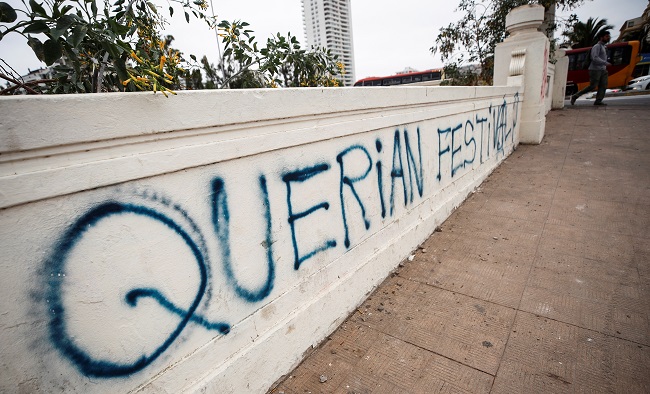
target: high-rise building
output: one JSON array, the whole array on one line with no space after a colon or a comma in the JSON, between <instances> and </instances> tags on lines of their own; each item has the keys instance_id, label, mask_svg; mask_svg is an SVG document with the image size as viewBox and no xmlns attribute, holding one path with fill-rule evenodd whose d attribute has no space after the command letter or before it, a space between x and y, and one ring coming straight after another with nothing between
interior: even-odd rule
<instances>
[{"instance_id":1,"label":"high-rise building","mask_svg":"<svg viewBox=\"0 0 650 394\"><path fill-rule=\"evenodd\" d=\"M351 19L350 0L302 0L303 22L307 44L316 47L325 47L338 57L344 66L345 72L342 78L345 86L352 86L355 81L355 73L352 26Z\"/></svg>"}]
</instances>

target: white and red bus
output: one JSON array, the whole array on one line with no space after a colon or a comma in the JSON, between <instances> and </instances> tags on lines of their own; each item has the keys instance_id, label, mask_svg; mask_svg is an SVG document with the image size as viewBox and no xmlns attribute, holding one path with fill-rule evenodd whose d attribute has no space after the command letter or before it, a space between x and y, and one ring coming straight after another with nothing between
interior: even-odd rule
<instances>
[{"instance_id":1,"label":"white and red bus","mask_svg":"<svg viewBox=\"0 0 650 394\"><path fill-rule=\"evenodd\" d=\"M442 69L431 69L431 70L412 72L383 77L370 77L359 80L353 86L388 86L408 84L429 85L433 85L442 80Z\"/></svg>"}]
</instances>

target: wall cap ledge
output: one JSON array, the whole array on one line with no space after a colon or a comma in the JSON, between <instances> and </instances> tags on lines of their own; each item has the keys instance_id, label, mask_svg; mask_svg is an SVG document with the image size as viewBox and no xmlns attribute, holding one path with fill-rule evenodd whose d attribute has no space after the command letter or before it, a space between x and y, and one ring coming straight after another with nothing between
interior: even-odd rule
<instances>
[{"instance_id":1,"label":"wall cap ledge","mask_svg":"<svg viewBox=\"0 0 650 394\"><path fill-rule=\"evenodd\" d=\"M537 31L538 28L542 23L544 19L544 7L539 5L525 5L513 9L506 17L506 30L512 35L516 35L520 33Z\"/></svg>"}]
</instances>

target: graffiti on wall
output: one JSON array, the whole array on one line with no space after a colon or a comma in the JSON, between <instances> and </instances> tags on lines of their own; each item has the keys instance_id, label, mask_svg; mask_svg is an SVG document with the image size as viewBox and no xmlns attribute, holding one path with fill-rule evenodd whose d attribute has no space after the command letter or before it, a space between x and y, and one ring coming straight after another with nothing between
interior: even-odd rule
<instances>
[{"instance_id":1,"label":"graffiti on wall","mask_svg":"<svg viewBox=\"0 0 650 394\"><path fill-rule=\"evenodd\" d=\"M446 185L487 161L502 158L513 145L519 107L519 95L512 100L467 114L459 121L446 118L417 125L402 126L382 133L369 132L353 143L309 163L301 163L293 168L260 172L250 190L256 190L262 206L249 208L260 213L266 260L255 268L264 280L256 286L244 283L237 275L237 264L251 263L237 261L233 252L233 229L237 224L231 213L233 202L238 200L229 187L235 183L225 174L214 176L204 189L211 214L211 227L201 227L184 206L151 191L146 197L157 204L112 201L102 201L79 216L60 236L45 264L47 270L46 287L50 341L62 356L87 377L109 378L129 375L141 371L166 352L190 325L225 335L229 334L235 322L199 313L200 305L212 297L211 276L222 275L232 295L243 302L255 305L269 298L275 288L279 263L274 239L284 237L291 250L293 271L299 271L317 257L336 249L343 253L386 225L387 221L414 206ZM70 277L65 275L72 255L92 229L125 216L143 218L164 228L186 251L196 272L197 288L185 306L176 303L160 289L147 285L131 288L121 294L124 307L136 309L143 302L153 302L175 318L175 322L149 351L121 359L104 354L75 339L75 321L70 316L75 306L66 301L65 289ZM316 214L329 214L340 230L339 237L325 236L318 240L307 239L300 227ZM315 194L311 201L303 201L297 190L304 186L323 188L324 179L337 179L337 185L327 185L337 196ZM216 240L217 250L210 254L207 239ZM283 216L272 214L271 204L282 207ZM272 195L269 191L269 182L283 185ZM276 231L278 221L284 222L281 234ZM154 205L165 207L157 210Z\"/></svg>"}]
</instances>

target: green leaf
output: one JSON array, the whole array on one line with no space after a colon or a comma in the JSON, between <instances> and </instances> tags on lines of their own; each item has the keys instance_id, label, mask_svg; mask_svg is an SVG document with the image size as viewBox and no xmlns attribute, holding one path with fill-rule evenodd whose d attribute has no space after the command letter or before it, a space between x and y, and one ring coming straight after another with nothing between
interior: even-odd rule
<instances>
[{"instance_id":1,"label":"green leaf","mask_svg":"<svg viewBox=\"0 0 650 394\"><path fill-rule=\"evenodd\" d=\"M74 68L75 73L75 77L74 78L81 73L80 66L80 62L78 57L74 50L68 45L65 47L65 51L67 55L67 56L72 62L72 64ZM66 68L70 69L69 67ZM63 67L60 68L63 69Z\"/></svg>"},{"instance_id":2,"label":"green leaf","mask_svg":"<svg viewBox=\"0 0 650 394\"><path fill-rule=\"evenodd\" d=\"M79 46L83 39L86 35L88 30L87 26L83 25L79 25L72 29L72 37L70 41L71 45L75 48Z\"/></svg>"},{"instance_id":3,"label":"green leaf","mask_svg":"<svg viewBox=\"0 0 650 394\"><path fill-rule=\"evenodd\" d=\"M91 9L94 17L96 17L98 12L98 9L95 0L93 0L91 5Z\"/></svg>"},{"instance_id":4,"label":"green leaf","mask_svg":"<svg viewBox=\"0 0 650 394\"><path fill-rule=\"evenodd\" d=\"M63 53L62 47L58 40L48 39L43 45L44 60L47 66L52 65L56 61L60 59Z\"/></svg>"},{"instance_id":5,"label":"green leaf","mask_svg":"<svg viewBox=\"0 0 650 394\"><path fill-rule=\"evenodd\" d=\"M29 3L32 10L32 12L36 13L42 16L46 17L48 16L45 10L42 6L42 5L38 3L34 0L30 0L30 2Z\"/></svg>"},{"instance_id":6,"label":"green leaf","mask_svg":"<svg viewBox=\"0 0 650 394\"><path fill-rule=\"evenodd\" d=\"M112 59L116 59L119 58L120 51L119 47L111 43L105 42L105 41L100 45L108 52Z\"/></svg>"},{"instance_id":7,"label":"green leaf","mask_svg":"<svg viewBox=\"0 0 650 394\"><path fill-rule=\"evenodd\" d=\"M16 12L13 8L13 7L8 4L4 2L0 2L0 22L5 23L10 23L14 22L17 18L17 16Z\"/></svg>"},{"instance_id":8,"label":"green leaf","mask_svg":"<svg viewBox=\"0 0 650 394\"><path fill-rule=\"evenodd\" d=\"M37 39L32 37L28 37L28 44L33 50L37 57L40 61L44 61L44 51L43 44Z\"/></svg>"},{"instance_id":9,"label":"green leaf","mask_svg":"<svg viewBox=\"0 0 650 394\"><path fill-rule=\"evenodd\" d=\"M197 59L195 55L191 54L190 53L190 58L195 61L197 61Z\"/></svg>"},{"instance_id":10,"label":"green leaf","mask_svg":"<svg viewBox=\"0 0 650 394\"><path fill-rule=\"evenodd\" d=\"M112 31L119 35L121 35L125 34L128 29L126 26L123 26L118 23L112 18L108 18L107 20L109 24Z\"/></svg>"},{"instance_id":11,"label":"green leaf","mask_svg":"<svg viewBox=\"0 0 650 394\"><path fill-rule=\"evenodd\" d=\"M58 19L57 23L56 28L51 31L52 39L56 40L64 34L76 20L75 16L69 15L64 15Z\"/></svg>"},{"instance_id":12,"label":"green leaf","mask_svg":"<svg viewBox=\"0 0 650 394\"><path fill-rule=\"evenodd\" d=\"M170 6L169 9L170 17L174 16L173 15L174 10L172 6Z\"/></svg>"},{"instance_id":13,"label":"green leaf","mask_svg":"<svg viewBox=\"0 0 650 394\"><path fill-rule=\"evenodd\" d=\"M24 34L35 34L48 32L50 30L46 23L43 21L34 21L34 22L28 25L23 31Z\"/></svg>"},{"instance_id":14,"label":"green leaf","mask_svg":"<svg viewBox=\"0 0 650 394\"><path fill-rule=\"evenodd\" d=\"M185 18L187 22L188 24L190 19L188 12L185 12Z\"/></svg>"},{"instance_id":15,"label":"green leaf","mask_svg":"<svg viewBox=\"0 0 650 394\"><path fill-rule=\"evenodd\" d=\"M120 58L116 58L113 62L116 72L120 81L124 81L128 79L129 78L128 76L126 64L124 60Z\"/></svg>"},{"instance_id":16,"label":"green leaf","mask_svg":"<svg viewBox=\"0 0 650 394\"><path fill-rule=\"evenodd\" d=\"M64 15L69 11L74 8L72 5L67 5L63 7L61 11L61 14Z\"/></svg>"}]
</instances>

